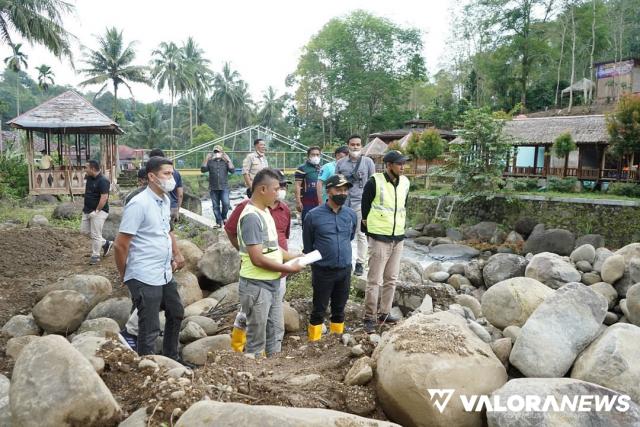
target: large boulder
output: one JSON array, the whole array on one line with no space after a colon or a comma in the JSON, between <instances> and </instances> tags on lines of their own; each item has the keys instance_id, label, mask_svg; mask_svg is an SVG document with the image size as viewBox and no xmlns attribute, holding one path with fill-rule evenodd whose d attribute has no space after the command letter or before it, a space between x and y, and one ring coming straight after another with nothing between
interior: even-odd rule
<instances>
[{"instance_id":1,"label":"large boulder","mask_svg":"<svg viewBox=\"0 0 640 427\"><path fill-rule=\"evenodd\" d=\"M459 394L488 394L502 386L507 380L506 370L500 361L493 353L490 346L475 335L469 328L464 318L450 312L443 311L431 315L415 314L384 335L372 356L376 363L376 386L380 403L389 419L408 426L482 426L482 413L465 411L459 399ZM453 396L443 413L435 406L429 389L455 389Z\"/></svg>"},{"instance_id":2,"label":"large boulder","mask_svg":"<svg viewBox=\"0 0 640 427\"><path fill-rule=\"evenodd\" d=\"M523 217L518 219L514 225L514 230L521 235L526 238L530 235L538 223L536 219L529 217Z\"/></svg>"},{"instance_id":3,"label":"large boulder","mask_svg":"<svg viewBox=\"0 0 640 427\"><path fill-rule=\"evenodd\" d=\"M420 307L426 295L431 297L434 305L442 309L447 309L449 305L455 302L456 292L454 288L450 285L442 283L436 283L427 281L425 284L413 285L400 282L396 289L394 296L394 304L403 308L411 311Z\"/></svg>"},{"instance_id":4,"label":"large boulder","mask_svg":"<svg viewBox=\"0 0 640 427\"><path fill-rule=\"evenodd\" d=\"M626 294L626 303L628 320L633 324L640 327L640 283L637 283L629 288Z\"/></svg>"},{"instance_id":5,"label":"large boulder","mask_svg":"<svg viewBox=\"0 0 640 427\"><path fill-rule=\"evenodd\" d=\"M15 315L8 320L2 328L2 332L11 337L16 337L28 335L40 335L41 329L36 323L32 316L24 315Z\"/></svg>"},{"instance_id":6,"label":"large boulder","mask_svg":"<svg viewBox=\"0 0 640 427\"><path fill-rule=\"evenodd\" d=\"M640 283L640 257L633 257L625 262L625 268L623 276L615 283L615 287L617 291L620 298L624 298L627 294L630 287L637 283Z\"/></svg>"},{"instance_id":7,"label":"large boulder","mask_svg":"<svg viewBox=\"0 0 640 427\"><path fill-rule=\"evenodd\" d=\"M570 283L561 287L541 303L524 325L510 355L510 363L520 370L526 377L562 377L568 372L579 353L585 349L597 336L607 311L607 302L604 297L581 283Z\"/></svg>"},{"instance_id":8,"label":"large boulder","mask_svg":"<svg viewBox=\"0 0 640 427\"><path fill-rule=\"evenodd\" d=\"M182 303L185 307L198 301L203 298L203 294L196 276L188 270L184 270L173 273L173 277L177 283L178 292L180 296Z\"/></svg>"},{"instance_id":9,"label":"large boulder","mask_svg":"<svg viewBox=\"0 0 640 427\"><path fill-rule=\"evenodd\" d=\"M590 244L592 246L596 249L604 247L605 243L605 237L599 234L587 234L577 238L575 244L576 248L586 244Z\"/></svg>"},{"instance_id":10,"label":"large boulder","mask_svg":"<svg viewBox=\"0 0 640 427\"><path fill-rule=\"evenodd\" d=\"M185 269L195 274L198 270L197 266L199 261L203 256L203 252L197 245L190 241L185 239L181 239L177 241L178 247L185 260Z\"/></svg>"},{"instance_id":11,"label":"large boulder","mask_svg":"<svg viewBox=\"0 0 640 427\"><path fill-rule=\"evenodd\" d=\"M566 283L573 282L579 282L582 276L579 271L575 269L573 265L566 261L560 256L553 253L543 252L534 256L530 261L525 270L525 276L536 280L548 286L553 289L557 289Z\"/></svg>"},{"instance_id":12,"label":"large boulder","mask_svg":"<svg viewBox=\"0 0 640 427\"><path fill-rule=\"evenodd\" d=\"M195 403L183 414L175 425L177 427L229 427L259 425L266 427L296 427L300 426L313 427L386 427L399 426L390 422L374 420L343 412L325 409L313 408L299 408L262 405L249 405L238 403L226 403L210 400L206 400Z\"/></svg>"},{"instance_id":13,"label":"large boulder","mask_svg":"<svg viewBox=\"0 0 640 427\"><path fill-rule=\"evenodd\" d=\"M114 320L117 322L121 329L125 326L132 312L132 302L130 298L126 297L120 297L116 298L111 298L99 303L90 311L85 319L109 318Z\"/></svg>"},{"instance_id":14,"label":"large boulder","mask_svg":"<svg viewBox=\"0 0 640 427\"><path fill-rule=\"evenodd\" d=\"M542 227L536 226L535 230L529 237L525 243L524 248L524 253L531 253L536 254L544 252L549 252L561 255L570 255L574 248L575 242L575 235L568 230L560 229L552 229L546 230Z\"/></svg>"},{"instance_id":15,"label":"large boulder","mask_svg":"<svg viewBox=\"0 0 640 427\"><path fill-rule=\"evenodd\" d=\"M605 260L611 256L615 254L614 253L608 249L603 247L604 248L597 248L596 251L596 256L593 265L593 271L600 273L602 269L602 266Z\"/></svg>"},{"instance_id":16,"label":"large boulder","mask_svg":"<svg viewBox=\"0 0 640 427\"><path fill-rule=\"evenodd\" d=\"M198 271L210 280L220 285L226 285L231 283L238 282L239 277L240 261L238 251L227 241L221 241L208 247L201 258L198 262Z\"/></svg>"},{"instance_id":17,"label":"large boulder","mask_svg":"<svg viewBox=\"0 0 640 427\"><path fill-rule=\"evenodd\" d=\"M487 411L488 427L542 427L581 426L624 427L640 425L640 407L627 399L619 399L623 396L616 391L587 382L569 378L521 378L511 380L501 388L496 391L490 396L491 400L498 399L503 406L510 401L515 403L522 402L525 397L528 402L539 402L537 410L525 410ZM617 399L611 411L596 410L596 402L607 399ZM570 410L571 406L562 404L566 400L571 402L584 398L587 410ZM550 399L560 408L568 408L565 410L542 410ZM553 408L550 402L548 408Z\"/></svg>"},{"instance_id":18,"label":"large boulder","mask_svg":"<svg viewBox=\"0 0 640 427\"><path fill-rule=\"evenodd\" d=\"M613 284L624 275L626 265L624 257L616 254L607 258L603 263L600 271L602 280L608 283Z\"/></svg>"},{"instance_id":19,"label":"large boulder","mask_svg":"<svg viewBox=\"0 0 640 427\"><path fill-rule=\"evenodd\" d=\"M431 223L433 224L428 224L423 227L421 234L428 237L446 237L446 229L444 225L439 223Z\"/></svg>"},{"instance_id":20,"label":"large boulder","mask_svg":"<svg viewBox=\"0 0 640 427\"><path fill-rule=\"evenodd\" d=\"M640 402L640 366L637 362L640 358L640 327L629 324L618 323L609 327L578 356L571 372L571 377L603 386L627 394L636 402Z\"/></svg>"},{"instance_id":21,"label":"large boulder","mask_svg":"<svg viewBox=\"0 0 640 427\"><path fill-rule=\"evenodd\" d=\"M419 263L415 261L403 258L400 262L399 269L398 283L409 284L422 284L423 282L422 275L423 277L423 269Z\"/></svg>"},{"instance_id":22,"label":"large boulder","mask_svg":"<svg viewBox=\"0 0 640 427\"><path fill-rule=\"evenodd\" d=\"M198 323L194 322L188 321L184 327L181 331L179 335L180 342L185 343L189 343L198 340L207 336L207 334L204 330Z\"/></svg>"},{"instance_id":23,"label":"large boulder","mask_svg":"<svg viewBox=\"0 0 640 427\"><path fill-rule=\"evenodd\" d=\"M483 277L485 285L489 287L497 283L510 278L524 276L525 270L527 263L526 259L520 255L499 253L490 257L483 269Z\"/></svg>"},{"instance_id":24,"label":"large boulder","mask_svg":"<svg viewBox=\"0 0 640 427\"><path fill-rule=\"evenodd\" d=\"M223 304L239 304L239 283L235 282L224 286L211 293L209 297L215 299Z\"/></svg>"},{"instance_id":25,"label":"large boulder","mask_svg":"<svg viewBox=\"0 0 640 427\"><path fill-rule=\"evenodd\" d=\"M0 374L0 425L11 427L11 417L9 400L10 384L10 380L5 376Z\"/></svg>"},{"instance_id":26,"label":"large boulder","mask_svg":"<svg viewBox=\"0 0 640 427\"><path fill-rule=\"evenodd\" d=\"M38 214L37 214L32 217L29 220L27 224L27 228L32 228L45 227L49 225L49 221L48 220L45 216Z\"/></svg>"},{"instance_id":27,"label":"large boulder","mask_svg":"<svg viewBox=\"0 0 640 427\"><path fill-rule=\"evenodd\" d=\"M102 233L103 238L107 240L114 241L119 231L120 224L122 219L123 208L118 207L114 206L110 206L109 214L103 226Z\"/></svg>"},{"instance_id":28,"label":"large boulder","mask_svg":"<svg viewBox=\"0 0 640 427\"><path fill-rule=\"evenodd\" d=\"M299 314L295 308L291 307L289 303L285 301L283 304L283 312L284 324L285 332L291 333L292 332L299 332L301 329L301 325L300 318Z\"/></svg>"},{"instance_id":29,"label":"large boulder","mask_svg":"<svg viewBox=\"0 0 640 427\"><path fill-rule=\"evenodd\" d=\"M48 286L41 290L38 295L38 300L42 299L50 292L56 290L72 290L80 293L86 298L90 308L107 299L110 295L112 291L112 285L108 279L99 275L91 275L80 274L67 277L61 281Z\"/></svg>"},{"instance_id":30,"label":"large boulder","mask_svg":"<svg viewBox=\"0 0 640 427\"><path fill-rule=\"evenodd\" d=\"M226 335L219 335L202 338L188 344L182 349L182 356L185 361L198 365L204 365L207 361L208 353L215 351L231 351L231 341L230 336L225 334Z\"/></svg>"},{"instance_id":31,"label":"large boulder","mask_svg":"<svg viewBox=\"0 0 640 427\"><path fill-rule=\"evenodd\" d=\"M631 243L616 251L615 254L623 256L625 263L628 263L631 259L636 257L640 257L640 243Z\"/></svg>"},{"instance_id":32,"label":"large boulder","mask_svg":"<svg viewBox=\"0 0 640 427\"><path fill-rule=\"evenodd\" d=\"M55 335L50 335L36 340L24 348L17 360L13 370L10 392L10 402L13 425L26 427L96 425L111 425L120 420L121 410L111 393L88 361L65 338Z\"/></svg>"},{"instance_id":33,"label":"large boulder","mask_svg":"<svg viewBox=\"0 0 640 427\"><path fill-rule=\"evenodd\" d=\"M447 260L468 260L477 257L480 253L479 251L469 246L458 244L441 244L433 247L429 247L427 253L433 259L446 261Z\"/></svg>"},{"instance_id":34,"label":"large boulder","mask_svg":"<svg viewBox=\"0 0 640 427\"><path fill-rule=\"evenodd\" d=\"M65 202L58 205L54 210L52 214L52 218L56 219L65 220L69 220L80 219L82 215L82 210L83 206L80 204L76 204L68 202Z\"/></svg>"},{"instance_id":35,"label":"large boulder","mask_svg":"<svg viewBox=\"0 0 640 427\"><path fill-rule=\"evenodd\" d=\"M207 297L209 298L204 298L185 307L184 312L184 317L194 316L198 316L209 311L212 308L218 305L218 301L216 299Z\"/></svg>"},{"instance_id":36,"label":"large boulder","mask_svg":"<svg viewBox=\"0 0 640 427\"><path fill-rule=\"evenodd\" d=\"M107 333L114 334L118 334L121 329L117 322L110 318L97 318L83 321L78 329L77 328L76 334L80 334L86 332L95 332L107 334Z\"/></svg>"},{"instance_id":37,"label":"large boulder","mask_svg":"<svg viewBox=\"0 0 640 427\"><path fill-rule=\"evenodd\" d=\"M92 336L88 334L84 334L77 337L71 342L72 346L82 354L91 364L97 373L102 373L105 366L105 362L103 358L96 355L103 345L109 341L107 338L96 336Z\"/></svg>"},{"instance_id":38,"label":"large boulder","mask_svg":"<svg viewBox=\"0 0 640 427\"><path fill-rule=\"evenodd\" d=\"M49 333L56 334L68 334L74 332L80 325L89 311L90 307L87 299L81 294L73 290L56 290L49 293L41 300L37 303L32 312L36 323L44 330Z\"/></svg>"},{"instance_id":39,"label":"large boulder","mask_svg":"<svg viewBox=\"0 0 640 427\"><path fill-rule=\"evenodd\" d=\"M570 258L572 262L577 263L581 261L585 261L592 265L595 260L596 252L595 247L590 244L585 244L578 247L571 252Z\"/></svg>"},{"instance_id":40,"label":"large boulder","mask_svg":"<svg viewBox=\"0 0 640 427\"><path fill-rule=\"evenodd\" d=\"M470 281L473 286L477 287L481 287L485 285L483 276L482 271L484 265L478 260L474 260L464 265L464 276Z\"/></svg>"},{"instance_id":41,"label":"large boulder","mask_svg":"<svg viewBox=\"0 0 640 427\"><path fill-rule=\"evenodd\" d=\"M215 335L218 330L218 323L214 320L210 318L204 316L196 315L197 316L192 316L184 318L180 327L183 328L190 322L196 323L203 329L207 336Z\"/></svg>"},{"instance_id":42,"label":"large boulder","mask_svg":"<svg viewBox=\"0 0 640 427\"><path fill-rule=\"evenodd\" d=\"M482 312L488 321L494 326L501 329L514 325L521 327L525 324L527 320L540 304L555 291L534 279L523 277L518 277L502 281L489 288L483 295L481 301Z\"/></svg>"},{"instance_id":43,"label":"large boulder","mask_svg":"<svg viewBox=\"0 0 640 427\"><path fill-rule=\"evenodd\" d=\"M605 297L608 303L608 308L611 309L615 306L618 299L618 295L616 290L613 286L608 283L604 282L598 282L590 286L591 289Z\"/></svg>"},{"instance_id":44,"label":"large boulder","mask_svg":"<svg viewBox=\"0 0 640 427\"><path fill-rule=\"evenodd\" d=\"M477 224L468 228L464 231L464 235L465 239L472 240L477 240L481 242L489 242L496 232L498 228L498 223L485 221Z\"/></svg>"},{"instance_id":45,"label":"large boulder","mask_svg":"<svg viewBox=\"0 0 640 427\"><path fill-rule=\"evenodd\" d=\"M27 345L41 337L34 335L25 335L23 336L15 337L8 340L6 344L5 351L6 355L10 357L14 360L17 360L18 356Z\"/></svg>"}]
</instances>

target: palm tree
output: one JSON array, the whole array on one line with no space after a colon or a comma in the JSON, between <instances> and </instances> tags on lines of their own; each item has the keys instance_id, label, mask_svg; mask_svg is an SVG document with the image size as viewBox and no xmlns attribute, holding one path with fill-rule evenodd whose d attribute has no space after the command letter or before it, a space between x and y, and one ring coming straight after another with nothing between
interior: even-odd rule
<instances>
[{"instance_id":1,"label":"palm tree","mask_svg":"<svg viewBox=\"0 0 640 427\"><path fill-rule=\"evenodd\" d=\"M258 114L261 125L272 129L274 120L281 115L283 107L283 102L281 97L278 97L275 89L270 85L263 94L263 98L261 102L261 109Z\"/></svg>"},{"instance_id":2,"label":"palm tree","mask_svg":"<svg viewBox=\"0 0 640 427\"><path fill-rule=\"evenodd\" d=\"M35 69L38 71L38 85L42 91L47 91L50 85L54 85L54 74L49 66L43 64Z\"/></svg>"},{"instance_id":3,"label":"palm tree","mask_svg":"<svg viewBox=\"0 0 640 427\"><path fill-rule=\"evenodd\" d=\"M85 62L90 67L79 71L91 77L79 84L83 86L104 84L94 96L94 100L102 93L111 80L114 92L113 115L115 120L118 108L118 88L121 83L128 89L133 99L133 93L129 82L150 84L147 75L147 66L131 65L135 58L136 53L133 47L136 42L131 42L125 45L122 32L113 27L106 29L105 35L97 37L99 46L98 50L90 50L86 57Z\"/></svg>"},{"instance_id":4,"label":"palm tree","mask_svg":"<svg viewBox=\"0 0 640 427\"><path fill-rule=\"evenodd\" d=\"M239 80L234 90L234 94L235 102L233 110L235 118L236 130L247 126L253 115L253 108L254 104L248 89L248 84L242 80ZM235 143L235 136L234 141Z\"/></svg>"},{"instance_id":5,"label":"palm tree","mask_svg":"<svg viewBox=\"0 0 640 427\"><path fill-rule=\"evenodd\" d=\"M28 56L20 51L22 44L18 43L19 44L11 45L12 49L12 54L4 59L4 63L6 64L8 68L15 72L16 76L16 115L20 115L20 99L19 95L20 79L20 71L27 68L27 62Z\"/></svg>"},{"instance_id":6,"label":"palm tree","mask_svg":"<svg viewBox=\"0 0 640 427\"><path fill-rule=\"evenodd\" d=\"M175 96L184 86L184 52L173 42L161 42L158 48L153 51L152 68L152 76L157 90L162 91L165 87L169 90L171 98L170 107L170 129L171 147L173 150L174 126L174 110Z\"/></svg>"},{"instance_id":7,"label":"palm tree","mask_svg":"<svg viewBox=\"0 0 640 427\"><path fill-rule=\"evenodd\" d=\"M189 123L190 145L193 145L193 123L192 104L195 98L196 116L196 127L198 124L197 116L198 114L198 105L197 100L199 96L207 93L211 87L212 73L208 66L210 61L202 56L204 52L197 44L193 38L189 37L182 47L186 69L186 73L189 77Z\"/></svg>"},{"instance_id":8,"label":"palm tree","mask_svg":"<svg viewBox=\"0 0 640 427\"><path fill-rule=\"evenodd\" d=\"M72 4L59 0L18 0L8 1L0 1L0 39L12 47L14 44L11 32L15 32L31 44L42 44L57 57L66 56L72 59L69 40L73 36L66 31L62 23L62 15L73 12L75 8Z\"/></svg>"},{"instance_id":9,"label":"palm tree","mask_svg":"<svg viewBox=\"0 0 640 427\"><path fill-rule=\"evenodd\" d=\"M150 149L162 145L167 139L167 131L166 120L162 120L162 115L156 104L148 104L140 111L136 112L135 117L135 121L127 126L125 135L123 138L123 142L135 147L144 147Z\"/></svg>"},{"instance_id":10,"label":"palm tree","mask_svg":"<svg viewBox=\"0 0 640 427\"><path fill-rule=\"evenodd\" d=\"M236 95L237 95L236 88L240 74L236 71L231 69L230 63L226 62L223 67L222 73L216 74L213 84L214 90L212 100L222 108L223 112L223 135L226 135L227 123L230 109L234 108L237 100Z\"/></svg>"}]
</instances>

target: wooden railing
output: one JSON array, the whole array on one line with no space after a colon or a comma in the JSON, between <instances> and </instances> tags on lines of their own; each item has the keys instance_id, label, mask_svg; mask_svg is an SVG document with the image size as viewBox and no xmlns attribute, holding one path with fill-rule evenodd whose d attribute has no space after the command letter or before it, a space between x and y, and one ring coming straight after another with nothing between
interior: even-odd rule
<instances>
[{"instance_id":1,"label":"wooden railing","mask_svg":"<svg viewBox=\"0 0 640 427\"><path fill-rule=\"evenodd\" d=\"M620 171L616 169L605 169L601 170L593 168L567 168L565 173L564 167L554 167L546 169L542 167L535 168L531 167L515 167L509 166L504 173L504 177L544 177L548 176L563 177L574 177L578 179L587 180L628 181L634 181L638 180L639 174L637 170L625 171Z\"/></svg>"},{"instance_id":2,"label":"wooden railing","mask_svg":"<svg viewBox=\"0 0 640 427\"><path fill-rule=\"evenodd\" d=\"M30 169L30 176L32 185L31 194L37 195L40 194L68 194L70 190L74 194L83 194L85 189L85 171L84 167L78 166L65 166L47 170L35 169ZM111 181L110 175L110 171L104 171L105 176Z\"/></svg>"}]
</instances>

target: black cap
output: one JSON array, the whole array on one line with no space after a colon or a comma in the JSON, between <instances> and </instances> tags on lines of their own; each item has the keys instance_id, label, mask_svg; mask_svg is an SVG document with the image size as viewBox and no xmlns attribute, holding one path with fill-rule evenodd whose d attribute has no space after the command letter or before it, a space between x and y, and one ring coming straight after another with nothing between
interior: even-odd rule
<instances>
[{"instance_id":1,"label":"black cap","mask_svg":"<svg viewBox=\"0 0 640 427\"><path fill-rule=\"evenodd\" d=\"M334 152L334 155L337 155L338 153L349 154L349 148L346 146L341 146L337 148L336 148Z\"/></svg>"},{"instance_id":2,"label":"black cap","mask_svg":"<svg viewBox=\"0 0 640 427\"><path fill-rule=\"evenodd\" d=\"M384 155L383 160L384 163L403 163L410 159L409 158L405 156L399 151L395 150L391 150Z\"/></svg>"},{"instance_id":3,"label":"black cap","mask_svg":"<svg viewBox=\"0 0 640 427\"><path fill-rule=\"evenodd\" d=\"M287 180L287 178L283 171L279 169L276 169L276 172L279 177L279 182L281 185L284 184L291 184L293 183L289 180Z\"/></svg>"},{"instance_id":4,"label":"black cap","mask_svg":"<svg viewBox=\"0 0 640 427\"><path fill-rule=\"evenodd\" d=\"M345 184L349 188L353 187L353 184L346 179L343 174L336 174L328 178L325 184L325 188L327 189L333 187L338 187L345 186Z\"/></svg>"}]
</instances>

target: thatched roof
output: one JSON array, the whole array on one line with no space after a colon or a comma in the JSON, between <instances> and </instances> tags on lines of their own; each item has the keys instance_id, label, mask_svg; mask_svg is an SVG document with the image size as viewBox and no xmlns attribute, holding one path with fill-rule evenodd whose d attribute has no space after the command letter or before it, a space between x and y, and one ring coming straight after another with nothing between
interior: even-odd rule
<instances>
[{"instance_id":1,"label":"thatched roof","mask_svg":"<svg viewBox=\"0 0 640 427\"><path fill-rule=\"evenodd\" d=\"M584 116L564 116L533 118L519 118L506 122L504 128L504 133L513 138L516 145L539 144L553 144L556 138L563 133L569 132L574 140L577 144L592 143L608 144L609 138L606 127L605 117L602 115L586 115Z\"/></svg>"},{"instance_id":2,"label":"thatched roof","mask_svg":"<svg viewBox=\"0 0 640 427\"><path fill-rule=\"evenodd\" d=\"M122 130L117 123L105 115L80 95L73 91L68 91L51 99L7 122L7 123L15 128L42 132L63 133L89 133L122 134Z\"/></svg>"}]
</instances>

